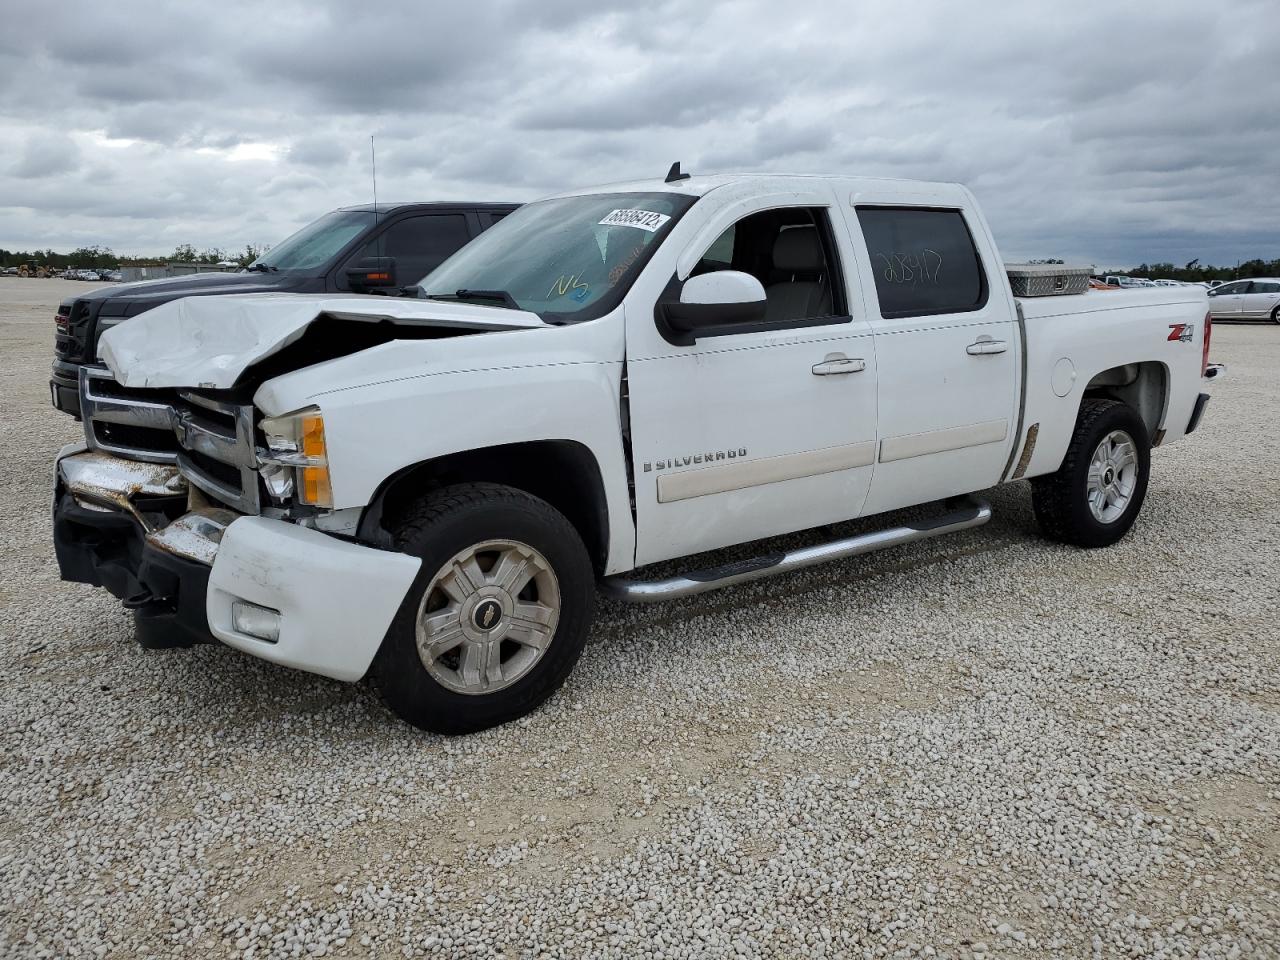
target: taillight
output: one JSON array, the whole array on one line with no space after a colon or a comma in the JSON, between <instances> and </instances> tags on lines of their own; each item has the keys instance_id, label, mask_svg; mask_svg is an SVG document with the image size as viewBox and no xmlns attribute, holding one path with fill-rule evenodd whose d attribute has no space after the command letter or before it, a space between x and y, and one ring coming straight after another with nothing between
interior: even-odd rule
<instances>
[{"instance_id":1,"label":"taillight","mask_svg":"<svg viewBox=\"0 0 1280 960\"><path fill-rule=\"evenodd\" d=\"M1212 314L1207 312L1204 321L1204 329L1202 355L1202 378L1207 371L1209 363L1209 356L1212 327Z\"/></svg>"},{"instance_id":2,"label":"taillight","mask_svg":"<svg viewBox=\"0 0 1280 960\"><path fill-rule=\"evenodd\" d=\"M55 316L55 325L58 331L64 333L68 332L69 320L69 315L60 310Z\"/></svg>"}]
</instances>

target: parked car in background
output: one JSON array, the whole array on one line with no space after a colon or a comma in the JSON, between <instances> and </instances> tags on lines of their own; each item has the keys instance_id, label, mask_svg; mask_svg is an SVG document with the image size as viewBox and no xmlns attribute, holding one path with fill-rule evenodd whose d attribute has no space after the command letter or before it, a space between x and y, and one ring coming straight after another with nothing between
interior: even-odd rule
<instances>
[{"instance_id":1,"label":"parked car in background","mask_svg":"<svg viewBox=\"0 0 1280 960\"><path fill-rule=\"evenodd\" d=\"M1280 324L1280 279L1261 278L1263 279L1241 280L1222 284L1208 291L1210 312L1214 320L1269 320Z\"/></svg>"},{"instance_id":2,"label":"parked car in background","mask_svg":"<svg viewBox=\"0 0 1280 960\"><path fill-rule=\"evenodd\" d=\"M79 418L80 414L79 387L80 367L96 362L98 339L110 326L173 300L196 296L274 292L302 293L399 292L402 286L414 284L474 237L518 207L513 203L385 203L347 207L328 213L275 246L243 271L201 273L113 286L64 300L56 310L55 356L50 384L52 405Z\"/></svg>"}]
</instances>

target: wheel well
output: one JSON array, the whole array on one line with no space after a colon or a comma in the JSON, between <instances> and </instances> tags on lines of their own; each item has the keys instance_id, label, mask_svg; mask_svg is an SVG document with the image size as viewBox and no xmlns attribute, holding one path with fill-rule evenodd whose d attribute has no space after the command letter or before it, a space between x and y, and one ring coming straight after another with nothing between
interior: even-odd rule
<instances>
[{"instance_id":1,"label":"wheel well","mask_svg":"<svg viewBox=\"0 0 1280 960\"><path fill-rule=\"evenodd\" d=\"M446 455L405 467L383 482L361 518L358 536L371 543L390 544L389 532L410 505L427 491L454 484L480 481L505 484L541 498L564 514L580 535L599 574L604 569L608 547L608 512L600 469L591 451L580 443L564 440L547 440L495 446Z\"/></svg>"},{"instance_id":2,"label":"wheel well","mask_svg":"<svg viewBox=\"0 0 1280 960\"><path fill-rule=\"evenodd\" d=\"M1153 445L1160 425L1163 421L1168 395L1168 377L1165 365L1156 360L1119 366L1100 372L1090 380L1084 392L1085 397L1110 398L1124 403L1136 410L1146 426L1149 437L1153 438Z\"/></svg>"}]
</instances>

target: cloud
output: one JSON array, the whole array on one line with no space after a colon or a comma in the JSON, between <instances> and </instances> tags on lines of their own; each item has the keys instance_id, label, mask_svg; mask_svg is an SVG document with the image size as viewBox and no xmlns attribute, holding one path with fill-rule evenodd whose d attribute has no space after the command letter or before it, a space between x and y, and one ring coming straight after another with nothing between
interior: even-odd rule
<instances>
[{"instance_id":1,"label":"cloud","mask_svg":"<svg viewBox=\"0 0 1280 960\"><path fill-rule=\"evenodd\" d=\"M218 7L71 0L32 8L6 22L0 43L0 247L103 245L125 252L274 242L329 208L367 200L370 191L369 136L377 138L379 196L400 199L525 199L585 184L662 174L675 158L696 172L768 170L960 180L977 192L1006 257L1055 255L1114 265L1160 258L1213 261L1280 254L1280 196L1273 167L1280 148L1280 72L1273 67L1280 31L1271 0L1228 0L1212 10L1186 0L1133 10L1102 0L957 8L943 0L777 3L759 0L660 3L487 0L453 6L389 0L367 8L325 0L264 4L229 0Z\"/></svg>"},{"instance_id":2,"label":"cloud","mask_svg":"<svg viewBox=\"0 0 1280 960\"><path fill-rule=\"evenodd\" d=\"M27 138L19 158L10 171L13 177L26 180L45 178L62 175L75 171L79 167L80 153L77 144L67 135L51 131L37 131Z\"/></svg>"}]
</instances>

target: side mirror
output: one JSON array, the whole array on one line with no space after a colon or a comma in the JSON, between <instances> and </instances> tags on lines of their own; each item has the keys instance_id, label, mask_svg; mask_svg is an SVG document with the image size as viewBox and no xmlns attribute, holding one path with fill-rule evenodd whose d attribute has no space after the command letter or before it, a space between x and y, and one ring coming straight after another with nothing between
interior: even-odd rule
<instances>
[{"instance_id":1,"label":"side mirror","mask_svg":"<svg viewBox=\"0 0 1280 960\"><path fill-rule=\"evenodd\" d=\"M352 290L359 290L397 286L395 259L390 257L372 257L361 260L358 265L346 269L348 283Z\"/></svg>"},{"instance_id":2,"label":"side mirror","mask_svg":"<svg viewBox=\"0 0 1280 960\"><path fill-rule=\"evenodd\" d=\"M766 298L763 286L757 278L741 271L723 270L691 277L682 287L679 301L663 304L665 320L672 329L687 336L687 342L692 343L698 333L717 327L763 322L766 310Z\"/></svg>"}]
</instances>

